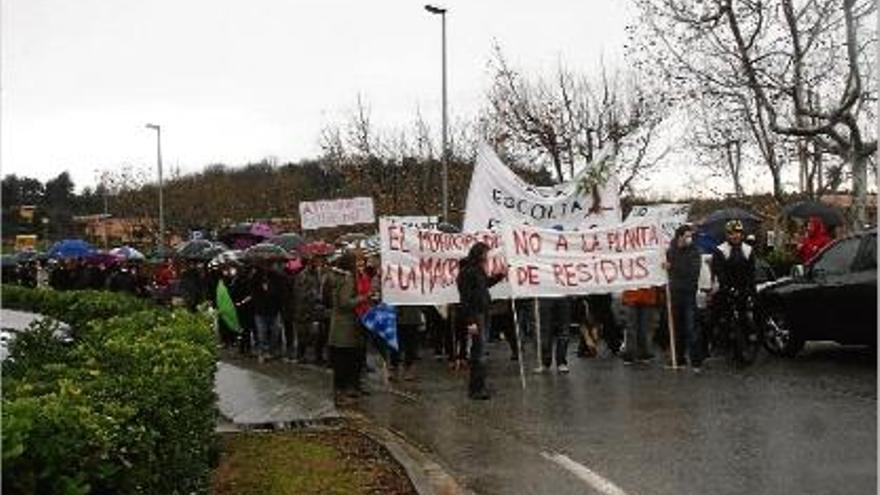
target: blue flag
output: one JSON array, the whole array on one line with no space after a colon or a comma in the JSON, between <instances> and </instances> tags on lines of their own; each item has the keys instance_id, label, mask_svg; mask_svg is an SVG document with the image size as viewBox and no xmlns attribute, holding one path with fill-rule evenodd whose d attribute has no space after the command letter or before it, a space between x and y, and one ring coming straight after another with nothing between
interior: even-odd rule
<instances>
[{"instance_id":1,"label":"blue flag","mask_svg":"<svg viewBox=\"0 0 880 495\"><path fill-rule=\"evenodd\" d=\"M397 324L397 315L394 307L381 302L369 309L361 318L363 325L370 331L387 343L393 350L398 351Z\"/></svg>"}]
</instances>

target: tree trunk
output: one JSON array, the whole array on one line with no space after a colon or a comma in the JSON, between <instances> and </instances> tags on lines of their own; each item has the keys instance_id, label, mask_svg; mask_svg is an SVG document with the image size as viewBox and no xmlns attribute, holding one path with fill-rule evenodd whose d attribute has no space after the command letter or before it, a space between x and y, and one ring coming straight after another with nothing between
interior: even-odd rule
<instances>
[{"instance_id":1,"label":"tree trunk","mask_svg":"<svg viewBox=\"0 0 880 495\"><path fill-rule=\"evenodd\" d=\"M867 223L867 157L853 150L852 157L852 187L854 199L853 204L852 226L854 230L858 230L864 227Z\"/></svg>"},{"instance_id":2,"label":"tree trunk","mask_svg":"<svg viewBox=\"0 0 880 495\"><path fill-rule=\"evenodd\" d=\"M771 171L773 183L773 192L774 198L778 201L782 202L784 198L783 197L784 192L779 167L772 167Z\"/></svg>"}]
</instances>

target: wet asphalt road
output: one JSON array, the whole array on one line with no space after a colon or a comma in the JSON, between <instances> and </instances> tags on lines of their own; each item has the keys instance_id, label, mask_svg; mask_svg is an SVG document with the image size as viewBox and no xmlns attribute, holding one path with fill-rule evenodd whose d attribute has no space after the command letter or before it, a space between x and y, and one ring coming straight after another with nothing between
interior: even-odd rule
<instances>
[{"instance_id":1,"label":"wet asphalt road","mask_svg":"<svg viewBox=\"0 0 880 495\"><path fill-rule=\"evenodd\" d=\"M374 393L359 404L360 411L427 450L465 486L478 494L547 494L558 495L603 493L628 494L874 494L877 489L877 423L876 356L866 349L841 347L827 343L809 344L802 355L792 360L766 356L745 371L736 371L724 359L709 361L703 374L666 369L659 357L651 363L628 366L616 358L580 359L570 355L571 374L531 374L536 358L526 349L527 391L522 391L516 363L510 361L505 343L490 344L490 386L496 391L492 400L483 402L466 399L466 373L448 370L445 362L435 362L427 352L418 364L417 381L393 383L391 390L385 389L376 373L369 375Z\"/></svg>"}]
</instances>

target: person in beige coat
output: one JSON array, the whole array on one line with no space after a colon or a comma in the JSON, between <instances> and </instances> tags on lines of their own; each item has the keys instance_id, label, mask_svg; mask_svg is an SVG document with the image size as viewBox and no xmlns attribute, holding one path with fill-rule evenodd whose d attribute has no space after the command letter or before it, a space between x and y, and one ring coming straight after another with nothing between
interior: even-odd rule
<instances>
[{"instance_id":1,"label":"person in beige coat","mask_svg":"<svg viewBox=\"0 0 880 495\"><path fill-rule=\"evenodd\" d=\"M341 257L337 269L333 270L328 279L330 294L330 308L329 351L330 361L333 372L334 393L338 402L359 397L359 382L363 360L362 357L366 343L365 332L355 312L357 306L367 301L366 296L359 296L356 291L354 270L355 258L354 253L348 252Z\"/></svg>"}]
</instances>

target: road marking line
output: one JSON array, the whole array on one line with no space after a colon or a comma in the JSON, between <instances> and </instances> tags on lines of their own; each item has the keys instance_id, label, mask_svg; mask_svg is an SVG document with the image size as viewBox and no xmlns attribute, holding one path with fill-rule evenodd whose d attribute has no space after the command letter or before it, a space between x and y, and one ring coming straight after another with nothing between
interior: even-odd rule
<instances>
[{"instance_id":1,"label":"road marking line","mask_svg":"<svg viewBox=\"0 0 880 495\"><path fill-rule=\"evenodd\" d=\"M559 465L590 485L590 486L606 495L628 495L624 491L612 482L608 480L581 464L574 461L564 454L541 452L541 456Z\"/></svg>"}]
</instances>

